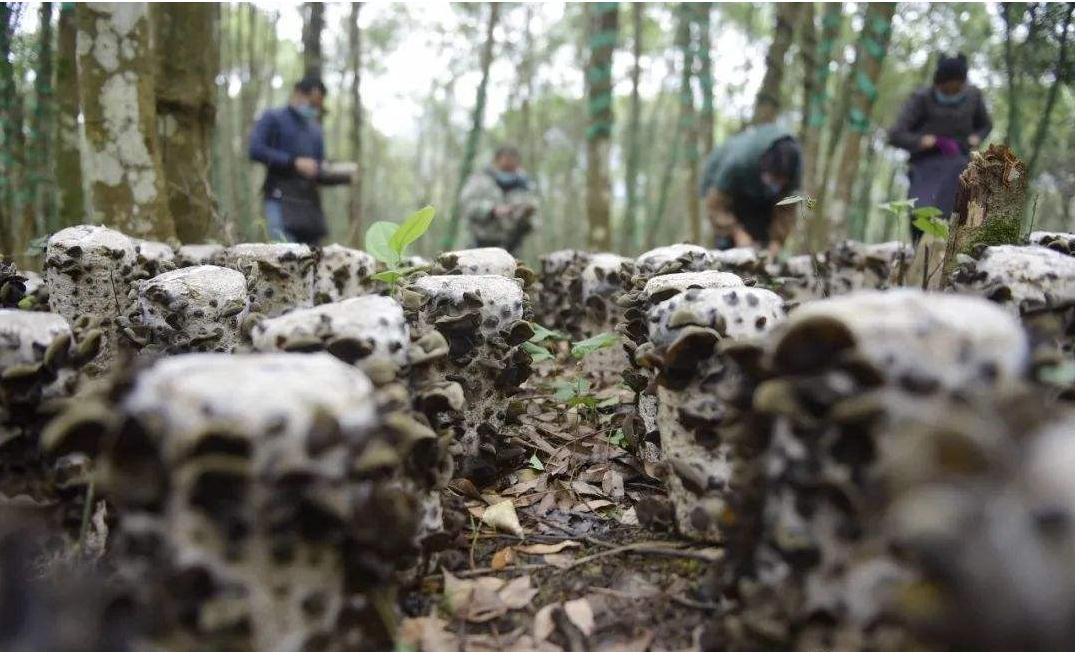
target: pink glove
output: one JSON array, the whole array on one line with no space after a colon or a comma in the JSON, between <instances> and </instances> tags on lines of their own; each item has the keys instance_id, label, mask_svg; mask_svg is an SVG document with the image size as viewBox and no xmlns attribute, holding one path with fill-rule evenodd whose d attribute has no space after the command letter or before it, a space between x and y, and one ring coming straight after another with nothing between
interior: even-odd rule
<instances>
[{"instance_id":1,"label":"pink glove","mask_svg":"<svg viewBox=\"0 0 1075 652\"><path fill-rule=\"evenodd\" d=\"M957 156L961 154L961 150L957 141L951 137L938 136L936 140L936 147L943 156Z\"/></svg>"}]
</instances>

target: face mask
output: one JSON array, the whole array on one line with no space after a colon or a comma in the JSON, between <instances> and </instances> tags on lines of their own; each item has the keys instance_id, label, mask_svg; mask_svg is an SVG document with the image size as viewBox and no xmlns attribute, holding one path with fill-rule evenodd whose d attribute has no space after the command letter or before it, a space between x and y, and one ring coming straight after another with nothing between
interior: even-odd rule
<instances>
[{"instance_id":1,"label":"face mask","mask_svg":"<svg viewBox=\"0 0 1075 652\"><path fill-rule=\"evenodd\" d=\"M494 174L496 182L502 186L510 186L518 183L520 176L517 172L506 172L497 170Z\"/></svg>"},{"instance_id":2,"label":"face mask","mask_svg":"<svg viewBox=\"0 0 1075 652\"><path fill-rule=\"evenodd\" d=\"M938 90L934 89L934 97L939 104L946 106L950 106L958 104L962 101L965 95L965 91L961 91L956 94L946 94Z\"/></svg>"},{"instance_id":3,"label":"face mask","mask_svg":"<svg viewBox=\"0 0 1075 652\"><path fill-rule=\"evenodd\" d=\"M297 112L306 120L312 122L317 120L319 112L316 108L309 104L300 104L295 107Z\"/></svg>"}]
</instances>

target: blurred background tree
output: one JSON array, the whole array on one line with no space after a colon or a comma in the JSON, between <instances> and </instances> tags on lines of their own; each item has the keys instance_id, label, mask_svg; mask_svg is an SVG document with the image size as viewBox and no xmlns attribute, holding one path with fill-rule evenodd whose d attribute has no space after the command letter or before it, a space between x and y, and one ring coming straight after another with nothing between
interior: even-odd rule
<instances>
[{"instance_id":1,"label":"blurred background tree","mask_svg":"<svg viewBox=\"0 0 1075 652\"><path fill-rule=\"evenodd\" d=\"M654 2L617 6L614 48L595 48L594 34L611 31L594 9L576 3L482 3L439 5L314 3L231 3L149 11L145 60L138 62L139 88L152 88L156 148L165 191L147 234L228 242L265 238L258 194L264 172L246 157L249 129L262 109L285 103L292 83L307 69L319 69L329 89L324 125L329 158L359 162L362 184L323 191L333 240L357 243L363 222L399 218L429 202L442 214L418 252L428 254L441 243L466 244L449 229L462 173L486 165L497 144L516 143L538 190L545 226L529 238L521 254L531 260L551 249L606 243L628 255L648 246L692 239L707 245L709 236L694 188L711 147L758 118L775 118L800 132L807 158L805 190L828 204L796 237L801 248L828 238L908 238L905 226L886 219L876 204L905 196L905 154L886 145L884 131L909 93L930 80L939 53L964 51L970 59L972 82L983 88L995 122L991 142L1007 142L1032 165L1034 221L1038 228L1075 230L1071 205L1075 182L1075 99L1072 95L1072 5L1045 3L901 3L889 9L857 3L782 5ZM21 254L36 239L69 224L96 219L123 226L123 211L103 208L93 184L102 172L91 164L100 93L90 60L79 70L76 4L0 3L0 249ZM608 93L608 116L594 114L595 93ZM586 81L610 63L609 87ZM874 57L865 36L884 46L884 56ZM594 139L597 121L610 128Z\"/></svg>"}]
</instances>

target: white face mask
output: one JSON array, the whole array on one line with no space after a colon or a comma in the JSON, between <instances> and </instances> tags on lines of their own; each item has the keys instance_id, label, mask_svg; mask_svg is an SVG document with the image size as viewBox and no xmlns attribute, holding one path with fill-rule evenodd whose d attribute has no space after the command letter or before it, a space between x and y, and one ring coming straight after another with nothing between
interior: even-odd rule
<instances>
[{"instance_id":1,"label":"white face mask","mask_svg":"<svg viewBox=\"0 0 1075 652\"><path fill-rule=\"evenodd\" d=\"M305 119L312 122L317 120L320 114L319 110L306 102L296 105L295 109Z\"/></svg>"}]
</instances>

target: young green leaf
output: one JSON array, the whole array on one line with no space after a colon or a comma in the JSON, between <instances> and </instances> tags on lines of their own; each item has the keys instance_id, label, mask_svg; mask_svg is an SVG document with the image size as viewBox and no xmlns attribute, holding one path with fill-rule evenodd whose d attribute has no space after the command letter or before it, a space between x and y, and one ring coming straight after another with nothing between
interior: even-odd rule
<instances>
[{"instance_id":1,"label":"young green leaf","mask_svg":"<svg viewBox=\"0 0 1075 652\"><path fill-rule=\"evenodd\" d=\"M576 396L577 392L575 384L564 381L559 381L554 387L556 388L552 398L560 402L567 402Z\"/></svg>"},{"instance_id":2,"label":"young green leaf","mask_svg":"<svg viewBox=\"0 0 1075 652\"><path fill-rule=\"evenodd\" d=\"M530 322L534 334L529 341L533 343L539 343L547 339L560 340L566 340L567 338L563 333L546 328L535 322Z\"/></svg>"},{"instance_id":3,"label":"young green leaf","mask_svg":"<svg viewBox=\"0 0 1075 652\"><path fill-rule=\"evenodd\" d=\"M387 244L402 258L406 247L424 234L428 229L435 215L435 209L431 206L427 206L409 215L392 235Z\"/></svg>"},{"instance_id":4,"label":"young green leaf","mask_svg":"<svg viewBox=\"0 0 1075 652\"><path fill-rule=\"evenodd\" d=\"M571 355L577 359L581 359L592 352L613 346L619 342L619 336L611 332L605 332L584 340L573 343L571 350Z\"/></svg>"},{"instance_id":5,"label":"young green leaf","mask_svg":"<svg viewBox=\"0 0 1075 652\"><path fill-rule=\"evenodd\" d=\"M365 236L365 248L373 257L391 267L398 265L401 260L401 256L390 244L390 240L400 228L396 223L383 221L373 222L367 230Z\"/></svg>"},{"instance_id":6,"label":"young green leaf","mask_svg":"<svg viewBox=\"0 0 1075 652\"><path fill-rule=\"evenodd\" d=\"M914 226L923 232L939 239L947 239L949 232L949 226L947 222L937 218L917 217L913 222Z\"/></svg>"},{"instance_id":7,"label":"young green leaf","mask_svg":"<svg viewBox=\"0 0 1075 652\"><path fill-rule=\"evenodd\" d=\"M532 340L522 344L522 349L530 355L534 363L552 359L554 356L545 348L536 344L535 345Z\"/></svg>"},{"instance_id":8,"label":"young green leaf","mask_svg":"<svg viewBox=\"0 0 1075 652\"><path fill-rule=\"evenodd\" d=\"M386 271L379 272L373 275L372 278L389 284L394 285L400 281L405 274L399 270L384 270Z\"/></svg>"},{"instance_id":9,"label":"young green leaf","mask_svg":"<svg viewBox=\"0 0 1075 652\"><path fill-rule=\"evenodd\" d=\"M608 441L610 445L622 448L626 448L626 438L622 428L619 428L609 435Z\"/></svg>"},{"instance_id":10,"label":"young green leaf","mask_svg":"<svg viewBox=\"0 0 1075 652\"><path fill-rule=\"evenodd\" d=\"M912 216L916 219L920 218L931 219L943 217L943 212L938 208L931 206L922 206L924 207L917 208L912 211Z\"/></svg>"},{"instance_id":11,"label":"young green leaf","mask_svg":"<svg viewBox=\"0 0 1075 652\"><path fill-rule=\"evenodd\" d=\"M544 465L535 453L533 453L529 461L529 467L537 471L544 471L545 469Z\"/></svg>"}]
</instances>

